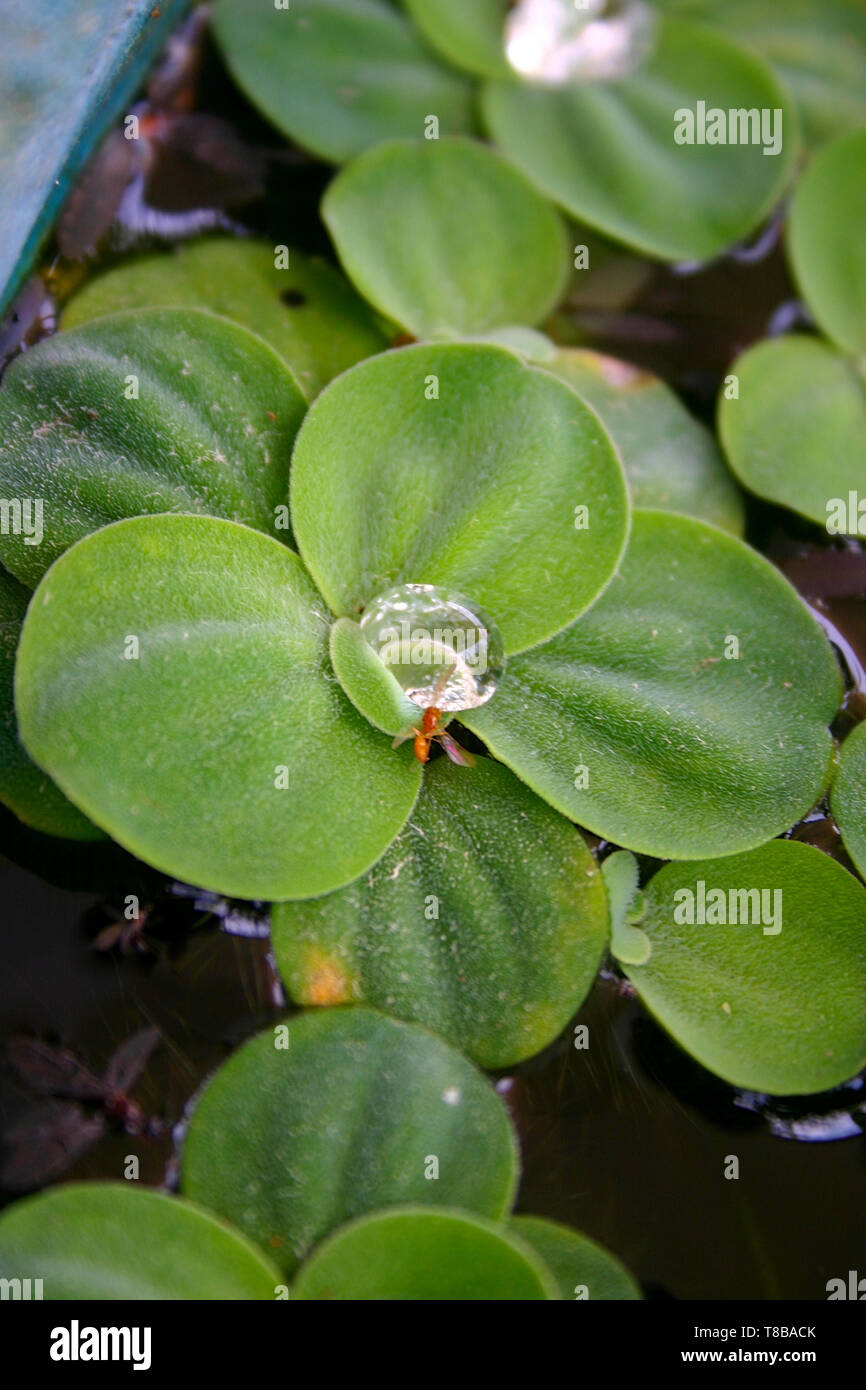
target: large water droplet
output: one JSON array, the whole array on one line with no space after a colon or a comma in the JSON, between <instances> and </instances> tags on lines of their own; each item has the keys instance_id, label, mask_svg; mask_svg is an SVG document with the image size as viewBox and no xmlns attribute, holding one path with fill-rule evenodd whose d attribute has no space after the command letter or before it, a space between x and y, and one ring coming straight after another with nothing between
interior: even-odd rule
<instances>
[{"instance_id":1,"label":"large water droplet","mask_svg":"<svg viewBox=\"0 0 866 1390\"><path fill-rule=\"evenodd\" d=\"M370 602L359 624L365 638L411 700L422 708L434 706L445 711L456 711L481 706L492 696L503 673L505 658L502 640L495 623L470 599L461 594L426 584L408 583L397 586Z\"/></svg>"},{"instance_id":2,"label":"large water droplet","mask_svg":"<svg viewBox=\"0 0 866 1390\"><path fill-rule=\"evenodd\" d=\"M511 66L530 80L544 85L561 86L574 79L615 80L629 75L650 55L656 26L656 14L644 0L520 0L507 20L505 32L506 55Z\"/></svg>"}]
</instances>

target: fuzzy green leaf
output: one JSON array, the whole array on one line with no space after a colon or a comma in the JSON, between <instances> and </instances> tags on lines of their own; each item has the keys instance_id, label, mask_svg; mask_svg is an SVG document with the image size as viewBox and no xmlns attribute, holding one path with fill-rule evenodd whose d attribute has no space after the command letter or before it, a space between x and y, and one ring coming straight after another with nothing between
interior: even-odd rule
<instances>
[{"instance_id":1,"label":"fuzzy green leaf","mask_svg":"<svg viewBox=\"0 0 866 1390\"><path fill-rule=\"evenodd\" d=\"M622 962L642 964L649 958L651 946L646 934L628 920L638 895L639 870L635 857L628 851L615 851L603 861L602 872L608 896L610 917L611 951Z\"/></svg>"},{"instance_id":2,"label":"fuzzy green leaf","mask_svg":"<svg viewBox=\"0 0 866 1390\"><path fill-rule=\"evenodd\" d=\"M617 578L589 613L546 646L511 661L496 696L484 707L461 714L461 720L550 804L599 835L635 851L668 858L694 858L751 848L788 827L814 805L827 779L832 746L828 728L841 696L841 679L829 643L797 594L771 565L742 542L699 521L658 511L635 512L631 540Z\"/></svg>"},{"instance_id":3,"label":"fuzzy green leaf","mask_svg":"<svg viewBox=\"0 0 866 1390\"><path fill-rule=\"evenodd\" d=\"M127 1182L105 1183L70 1183L8 1206L0 1218L0 1279L42 1278L46 1300L96 1301L217 1300L222 1301L273 1300L282 1277L261 1250L240 1233L193 1203Z\"/></svg>"},{"instance_id":4,"label":"fuzzy green leaf","mask_svg":"<svg viewBox=\"0 0 866 1390\"><path fill-rule=\"evenodd\" d=\"M354 1218L381 1208L412 1203L461 1208L499 1219L509 1210L516 1181L516 1147L507 1112L490 1085L465 1058L423 1028L390 1019L368 1008L350 1008L305 1014L254 1038L237 1051L207 1085L195 1108L183 1150L182 1183L183 1191L230 1219L291 1271L325 1235ZM438 1165L438 1180L427 1179L434 1158Z\"/></svg>"},{"instance_id":5,"label":"fuzzy green leaf","mask_svg":"<svg viewBox=\"0 0 866 1390\"><path fill-rule=\"evenodd\" d=\"M708 27L667 19L660 25L656 50L633 75L617 81L578 81L554 90L495 80L486 84L482 100L484 119L498 145L543 191L567 211L616 240L663 259L711 259L756 228L781 196L794 165L799 146L795 107L769 67L752 52ZM700 143L696 120L693 143L676 143L675 131L688 132L679 111L697 112L698 102L724 112L726 129L729 110L781 111L781 149L768 156L760 143Z\"/></svg>"},{"instance_id":6,"label":"fuzzy green leaf","mask_svg":"<svg viewBox=\"0 0 866 1390\"><path fill-rule=\"evenodd\" d=\"M787 246L795 278L818 323L831 340L855 356L866 353L866 139L866 128L839 137L814 157L796 188L787 225Z\"/></svg>"},{"instance_id":7,"label":"fuzzy green leaf","mask_svg":"<svg viewBox=\"0 0 866 1390\"><path fill-rule=\"evenodd\" d=\"M831 791L831 806L842 836L845 847L861 874L866 875L866 725L860 724L848 737L842 745L838 770Z\"/></svg>"},{"instance_id":8,"label":"fuzzy green leaf","mask_svg":"<svg viewBox=\"0 0 866 1390\"><path fill-rule=\"evenodd\" d=\"M666 509L701 518L740 536L744 530L743 502L710 431L689 413L672 390L662 380L630 364L585 349L560 349L555 358L543 365L569 384L596 410L619 451L627 478L633 507Z\"/></svg>"},{"instance_id":9,"label":"fuzzy green leaf","mask_svg":"<svg viewBox=\"0 0 866 1390\"><path fill-rule=\"evenodd\" d=\"M293 0L289 7L277 9L272 0L218 0L213 13L214 34L235 80L257 108L283 133L326 160L338 163L385 139L423 136L427 115L436 114L443 134L470 133L474 128L473 93L469 82L437 61L417 37L410 21L386 0Z\"/></svg>"},{"instance_id":10,"label":"fuzzy green leaf","mask_svg":"<svg viewBox=\"0 0 866 1390\"><path fill-rule=\"evenodd\" d=\"M330 636L330 654L335 673L345 693L359 712L376 728L395 737L409 726L417 723L420 717L419 707L411 701L363 635L358 624L347 618L340 618L332 625Z\"/></svg>"},{"instance_id":11,"label":"fuzzy green leaf","mask_svg":"<svg viewBox=\"0 0 866 1390\"><path fill-rule=\"evenodd\" d=\"M33 588L51 563L75 541L109 522L146 513L181 511L224 516L286 539L288 531L275 529L285 508L292 443L306 404L288 368L268 345L237 324L202 310L148 309L115 314L44 341L12 362L0 389L0 496L22 503L22 521L16 533L17 515L0 536L0 561L24 583ZM41 504L41 524L36 528L37 503ZM24 503L31 503L29 527Z\"/></svg>"},{"instance_id":12,"label":"fuzzy green leaf","mask_svg":"<svg viewBox=\"0 0 866 1390\"><path fill-rule=\"evenodd\" d=\"M326 193L322 211L343 266L353 283L376 308L418 337L483 334L510 324L535 325L553 308L562 293L569 268L564 225L554 209L515 168L485 146L466 140L389 142L363 154L339 174Z\"/></svg>"},{"instance_id":13,"label":"fuzzy green leaf","mask_svg":"<svg viewBox=\"0 0 866 1390\"><path fill-rule=\"evenodd\" d=\"M504 52L504 30L509 0L402 0L406 9L431 47L453 65L474 75L495 77L513 75Z\"/></svg>"},{"instance_id":14,"label":"fuzzy green leaf","mask_svg":"<svg viewBox=\"0 0 866 1390\"><path fill-rule=\"evenodd\" d=\"M298 1003L319 1004L362 999L395 1016L424 1023L487 1068L504 1067L536 1053L553 1040L580 1006L593 981L607 940L607 907L601 876L580 835L500 765L482 758L469 770L440 758L426 769L422 791L409 824L371 872L339 893L302 903L276 906L272 920L274 952L289 993Z\"/></svg>"},{"instance_id":15,"label":"fuzzy green leaf","mask_svg":"<svg viewBox=\"0 0 866 1390\"><path fill-rule=\"evenodd\" d=\"M565 385L506 350L490 346L443 344L399 349L358 365L329 386L313 405L297 441L292 467L291 502L294 532L306 565L336 615L357 617L364 606L400 581L431 584L461 592L490 613L500 630L508 653L542 642L570 622L594 600L613 574L625 542L628 524L626 485L619 460L596 415ZM587 507L588 527L577 529L576 508Z\"/></svg>"},{"instance_id":16,"label":"fuzzy green leaf","mask_svg":"<svg viewBox=\"0 0 866 1390\"><path fill-rule=\"evenodd\" d=\"M302 1268L290 1291L293 1300L385 1301L527 1301L559 1298L553 1277L531 1246L492 1222L458 1211L436 1211L421 1206L367 1216L341 1229L322 1244Z\"/></svg>"},{"instance_id":17,"label":"fuzzy green leaf","mask_svg":"<svg viewBox=\"0 0 866 1390\"><path fill-rule=\"evenodd\" d=\"M665 8L689 18L714 23L761 54L775 69L797 101L808 141L816 145L844 131L866 124L866 86L862 77L866 66L866 11L859 0L767 0L655 0Z\"/></svg>"},{"instance_id":18,"label":"fuzzy green leaf","mask_svg":"<svg viewBox=\"0 0 866 1390\"><path fill-rule=\"evenodd\" d=\"M15 658L22 625L31 594L11 576L0 570L0 800L27 825L45 834L82 841L103 839L103 833L67 800L51 780L28 756L19 739L13 693Z\"/></svg>"},{"instance_id":19,"label":"fuzzy green leaf","mask_svg":"<svg viewBox=\"0 0 866 1390\"><path fill-rule=\"evenodd\" d=\"M621 1263L604 1248L586 1236L556 1222L529 1216L519 1216L508 1222L508 1229L537 1252L558 1282L561 1299L632 1301L642 1298L639 1286Z\"/></svg>"},{"instance_id":20,"label":"fuzzy green leaf","mask_svg":"<svg viewBox=\"0 0 866 1390\"><path fill-rule=\"evenodd\" d=\"M738 377L738 398L720 395L718 407L719 433L731 467L748 490L833 529L836 534L859 533L858 507L849 508L849 490L866 497L866 382L854 361L824 341L801 334L759 343L737 359L731 371ZM864 513L860 534L866 534L866 517Z\"/></svg>"},{"instance_id":21,"label":"fuzzy green leaf","mask_svg":"<svg viewBox=\"0 0 866 1390\"><path fill-rule=\"evenodd\" d=\"M279 269L274 245L234 238L210 238L181 244L168 253L138 258L89 280L63 310L63 328L70 328L119 310L149 307L207 308L239 323L264 338L287 363L307 399L312 399L329 380L358 361L383 349L388 344L370 309L330 265L285 247L289 265Z\"/></svg>"},{"instance_id":22,"label":"fuzzy green leaf","mask_svg":"<svg viewBox=\"0 0 866 1390\"><path fill-rule=\"evenodd\" d=\"M86 538L61 557L36 591L22 633L16 677L16 705L23 744L75 803L132 853L177 878L234 896L272 900L326 892L351 880L378 859L404 823L417 793L421 772L408 747L395 752L349 704L331 673L327 647L330 616L300 562L286 547L256 531L214 518L165 515L119 522ZM128 657L130 636L137 639L137 656Z\"/></svg>"},{"instance_id":23,"label":"fuzzy green leaf","mask_svg":"<svg viewBox=\"0 0 866 1390\"><path fill-rule=\"evenodd\" d=\"M653 946L648 963L626 967L644 1002L685 1049L705 1066L733 1084L775 1094L819 1092L846 1081L866 1063L866 890L850 873L814 847L794 841L775 840L749 853L687 865L668 864L653 877L645 891L647 909L642 925Z\"/></svg>"},{"instance_id":24,"label":"fuzzy green leaf","mask_svg":"<svg viewBox=\"0 0 866 1390\"><path fill-rule=\"evenodd\" d=\"M520 1233L461 1211L437 1211L420 1206L363 1217L343 1228L326 1240L303 1266L291 1289L292 1300L361 1301L524 1301L556 1299L560 1296L552 1275L531 1245L518 1238Z\"/></svg>"}]
</instances>

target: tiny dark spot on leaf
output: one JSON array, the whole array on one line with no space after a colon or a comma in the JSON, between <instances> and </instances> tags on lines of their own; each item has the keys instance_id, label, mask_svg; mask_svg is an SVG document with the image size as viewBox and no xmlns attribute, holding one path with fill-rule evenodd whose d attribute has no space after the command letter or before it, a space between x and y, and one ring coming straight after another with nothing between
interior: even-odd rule
<instances>
[{"instance_id":1,"label":"tiny dark spot on leaf","mask_svg":"<svg viewBox=\"0 0 866 1390\"><path fill-rule=\"evenodd\" d=\"M299 307L306 304L306 296L301 290L291 288L282 292L280 297L283 303L291 307Z\"/></svg>"}]
</instances>

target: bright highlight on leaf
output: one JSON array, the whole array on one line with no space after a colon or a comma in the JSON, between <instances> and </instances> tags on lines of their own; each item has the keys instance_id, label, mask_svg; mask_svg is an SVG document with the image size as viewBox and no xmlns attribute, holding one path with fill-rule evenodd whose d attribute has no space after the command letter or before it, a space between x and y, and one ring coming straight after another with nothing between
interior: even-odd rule
<instances>
[{"instance_id":1,"label":"bright highlight on leaf","mask_svg":"<svg viewBox=\"0 0 866 1390\"><path fill-rule=\"evenodd\" d=\"M416 707L423 709L437 708L450 713L480 706L493 697L504 676L505 660L502 639L495 621L467 596L432 585L410 583L393 587L367 604L358 630Z\"/></svg>"}]
</instances>

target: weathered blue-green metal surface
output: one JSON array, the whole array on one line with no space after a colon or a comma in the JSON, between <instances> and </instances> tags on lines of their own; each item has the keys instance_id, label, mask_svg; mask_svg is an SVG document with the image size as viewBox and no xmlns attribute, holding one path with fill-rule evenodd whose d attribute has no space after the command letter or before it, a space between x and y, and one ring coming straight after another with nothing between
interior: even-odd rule
<instances>
[{"instance_id":1,"label":"weathered blue-green metal surface","mask_svg":"<svg viewBox=\"0 0 866 1390\"><path fill-rule=\"evenodd\" d=\"M190 4L187 0L41 0L0 0L0 314L5 308L30 267L68 189L112 120L121 112L171 31Z\"/></svg>"}]
</instances>

